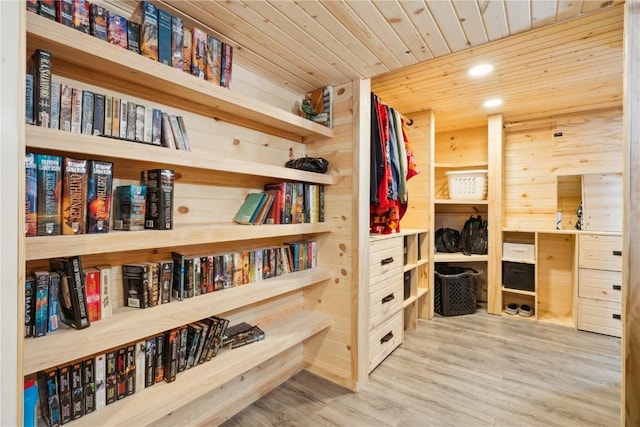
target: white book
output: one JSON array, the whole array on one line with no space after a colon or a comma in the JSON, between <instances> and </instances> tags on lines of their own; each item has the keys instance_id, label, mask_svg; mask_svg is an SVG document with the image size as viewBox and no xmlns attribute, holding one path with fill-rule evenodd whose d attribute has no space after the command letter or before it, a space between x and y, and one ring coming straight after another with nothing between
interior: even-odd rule
<instances>
[{"instance_id":1,"label":"white book","mask_svg":"<svg viewBox=\"0 0 640 427\"><path fill-rule=\"evenodd\" d=\"M95 397L96 411L106 406L106 358L105 354L100 354L95 357Z\"/></svg>"},{"instance_id":2,"label":"white book","mask_svg":"<svg viewBox=\"0 0 640 427\"><path fill-rule=\"evenodd\" d=\"M112 317L113 307L111 296L111 290L112 270L110 265L104 265L95 267L100 271L100 289L101 315L101 319L104 319Z\"/></svg>"},{"instance_id":3,"label":"white book","mask_svg":"<svg viewBox=\"0 0 640 427\"><path fill-rule=\"evenodd\" d=\"M136 377L135 388L136 392L142 391L145 387L146 361L146 341L144 340L136 343L135 348Z\"/></svg>"}]
</instances>

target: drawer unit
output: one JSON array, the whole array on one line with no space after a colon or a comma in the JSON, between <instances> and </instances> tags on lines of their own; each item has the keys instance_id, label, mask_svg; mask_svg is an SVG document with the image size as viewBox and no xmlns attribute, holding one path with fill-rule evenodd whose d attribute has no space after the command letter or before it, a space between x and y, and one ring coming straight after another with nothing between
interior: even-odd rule
<instances>
[{"instance_id":1,"label":"drawer unit","mask_svg":"<svg viewBox=\"0 0 640 427\"><path fill-rule=\"evenodd\" d=\"M504 242L503 245L503 259L513 260L522 262L526 262L535 263L535 246L532 244L518 243L514 243Z\"/></svg>"},{"instance_id":2,"label":"drawer unit","mask_svg":"<svg viewBox=\"0 0 640 427\"><path fill-rule=\"evenodd\" d=\"M605 270L618 271L622 271L622 238L618 236L588 235L581 235L579 238L579 267L584 268Z\"/></svg>"},{"instance_id":3,"label":"drawer unit","mask_svg":"<svg viewBox=\"0 0 640 427\"><path fill-rule=\"evenodd\" d=\"M588 298L579 298L578 305L578 329L593 332L620 337L622 329L621 311L621 307L620 303L616 302L600 300Z\"/></svg>"},{"instance_id":4,"label":"drawer unit","mask_svg":"<svg viewBox=\"0 0 640 427\"><path fill-rule=\"evenodd\" d=\"M579 297L590 298L621 303L622 272L617 271L599 270L579 268Z\"/></svg>"},{"instance_id":5,"label":"drawer unit","mask_svg":"<svg viewBox=\"0 0 640 427\"><path fill-rule=\"evenodd\" d=\"M370 330L376 328L389 317L402 309L404 300L403 296L404 292L402 278L402 271L400 270L397 275L384 280L374 285L370 286Z\"/></svg>"},{"instance_id":6,"label":"drawer unit","mask_svg":"<svg viewBox=\"0 0 640 427\"><path fill-rule=\"evenodd\" d=\"M370 283L378 280L382 280L397 274L397 268L402 269L403 263L403 237L397 237L377 240L370 242L369 260L370 264L370 270L369 275Z\"/></svg>"},{"instance_id":7,"label":"drawer unit","mask_svg":"<svg viewBox=\"0 0 640 427\"><path fill-rule=\"evenodd\" d=\"M403 337L403 312L399 311L379 326L371 331L369 335L369 371L373 370L381 362L397 347L402 343Z\"/></svg>"}]
</instances>

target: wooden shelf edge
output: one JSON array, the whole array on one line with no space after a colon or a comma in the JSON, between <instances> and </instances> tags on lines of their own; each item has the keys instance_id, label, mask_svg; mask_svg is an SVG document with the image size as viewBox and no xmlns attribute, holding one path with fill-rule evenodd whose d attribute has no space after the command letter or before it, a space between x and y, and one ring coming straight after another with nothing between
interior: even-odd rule
<instances>
[{"instance_id":1,"label":"wooden shelf edge","mask_svg":"<svg viewBox=\"0 0 640 427\"><path fill-rule=\"evenodd\" d=\"M403 301L403 308L406 308L413 304L417 301L417 297L415 296L410 296L410 297Z\"/></svg>"},{"instance_id":2,"label":"wooden shelf edge","mask_svg":"<svg viewBox=\"0 0 640 427\"><path fill-rule=\"evenodd\" d=\"M512 262L514 263L529 264L534 265L536 264L535 260L525 259L520 259L505 257L504 258L503 256L502 261Z\"/></svg>"},{"instance_id":3,"label":"wooden shelf edge","mask_svg":"<svg viewBox=\"0 0 640 427\"><path fill-rule=\"evenodd\" d=\"M163 93L203 105L208 106L212 112L219 111L230 117L236 117L241 120L244 126L251 127L253 123L263 125L302 137L333 137L333 130L287 111L216 85L119 47L33 13L27 13L27 44L32 48L39 48L51 52L54 59L59 59L102 73L107 73L118 78L124 83L143 85L150 88L162 88Z\"/></svg>"},{"instance_id":4,"label":"wooden shelf edge","mask_svg":"<svg viewBox=\"0 0 640 427\"><path fill-rule=\"evenodd\" d=\"M448 205L453 205L457 204L466 205L487 205L489 201L485 199L479 200L481 199L435 199L434 202L435 204Z\"/></svg>"},{"instance_id":5,"label":"wooden shelf edge","mask_svg":"<svg viewBox=\"0 0 640 427\"><path fill-rule=\"evenodd\" d=\"M471 162L463 163L465 162L457 163L452 163L434 162L434 168L460 169L464 169L480 167L488 167L488 161L482 161L478 162Z\"/></svg>"},{"instance_id":6,"label":"wooden shelf edge","mask_svg":"<svg viewBox=\"0 0 640 427\"><path fill-rule=\"evenodd\" d=\"M481 262L488 261L488 255L465 255L461 253L436 253L434 256L434 262Z\"/></svg>"},{"instance_id":7,"label":"wooden shelf edge","mask_svg":"<svg viewBox=\"0 0 640 427\"><path fill-rule=\"evenodd\" d=\"M429 260L427 259L420 259L419 261L418 259L417 266L420 266L428 264Z\"/></svg>"},{"instance_id":8,"label":"wooden shelf edge","mask_svg":"<svg viewBox=\"0 0 640 427\"><path fill-rule=\"evenodd\" d=\"M25 239L25 261L67 256L140 250L168 247L180 246L237 241L276 237L281 237L330 232L333 224L327 222L315 223L267 225L241 225L230 222L226 223L198 224L178 226L171 230L113 231L103 234L90 234L30 237Z\"/></svg>"},{"instance_id":9,"label":"wooden shelf edge","mask_svg":"<svg viewBox=\"0 0 640 427\"><path fill-rule=\"evenodd\" d=\"M26 339L24 343L24 362L23 369L25 375L95 354L132 342L214 315L219 315L256 302L294 291L330 278L332 274L328 268L316 268L288 274L266 280L169 303L146 309L123 308L111 318L95 322L88 328L82 330L64 329L40 338Z\"/></svg>"},{"instance_id":10,"label":"wooden shelf edge","mask_svg":"<svg viewBox=\"0 0 640 427\"><path fill-rule=\"evenodd\" d=\"M306 172L284 167L240 160L232 160L204 156L196 152L173 150L164 147L104 137L79 134L29 125L26 128L27 148L33 148L45 150L49 152L77 154L87 158L98 157L116 159L131 159L156 165L176 166L188 168L195 168L224 173L266 177L277 179L300 181L325 185L333 185L333 175Z\"/></svg>"},{"instance_id":11,"label":"wooden shelf edge","mask_svg":"<svg viewBox=\"0 0 640 427\"><path fill-rule=\"evenodd\" d=\"M555 229L525 229L519 228L507 227L502 229L503 232L516 232L525 233L548 234L562 234L591 235L614 236L622 236L622 232L614 231L604 231L586 230L564 229L559 230Z\"/></svg>"},{"instance_id":12,"label":"wooden shelf edge","mask_svg":"<svg viewBox=\"0 0 640 427\"><path fill-rule=\"evenodd\" d=\"M502 316L509 318L515 318L523 320L532 321L536 321L536 317L535 314L531 316L527 317L524 317L517 314L509 314L504 311L502 311Z\"/></svg>"},{"instance_id":13,"label":"wooden shelf edge","mask_svg":"<svg viewBox=\"0 0 640 427\"><path fill-rule=\"evenodd\" d=\"M419 299L427 295L428 293L428 288L421 288L419 287L417 291L417 298Z\"/></svg>"},{"instance_id":14,"label":"wooden shelf edge","mask_svg":"<svg viewBox=\"0 0 640 427\"><path fill-rule=\"evenodd\" d=\"M418 265L419 264L413 263L408 263L403 266L403 272L406 272L415 269Z\"/></svg>"},{"instance_id":15,"label":"wooden shelf edge","mask_svg":"<svg viewBox=\"0 0 640 427\"><path fill-rule=\"evenodd\" d=\"M501 291L516 294L531 296L535 297L536 293L535 291L529 291L516 289L508 288L503 286Z\"/></svg>"},{"instance_id":16,"label":"wooden shelf edge","mask_svg":"<svg viewBox=\"0 0 640 427\"><path fill-rule=\"evenodd\" d=\"M212 390L221 386L235 377L266 361L287 349L322 331L331 325L331 319L323 314L302 310L265 325L261 325L266 335L265 340L232 350L224 349L211 361L180 373L172 383L160 383L143 390L81 418L81 425L100 425L107 419L111 425L146 425L161 418L167 414Z\"/></svg>"}]
</instances>

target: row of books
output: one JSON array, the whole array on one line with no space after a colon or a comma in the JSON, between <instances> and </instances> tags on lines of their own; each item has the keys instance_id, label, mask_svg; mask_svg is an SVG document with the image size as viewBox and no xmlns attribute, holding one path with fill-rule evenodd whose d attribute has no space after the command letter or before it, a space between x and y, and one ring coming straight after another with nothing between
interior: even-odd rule
<instances>
[{"instance_id":1,"label":"row of books","mask_svg":"<svg viewBox=\"0 0 640 427\"><path fill-rule=\"evenodd\" d=\"M228 348L233 343L237 345L242 341L249 344L249 336L264 338L264 333L258 328L247 334L244 325L240 328L228 327L229 320L220 317L212 316L105 352L61 366L38 372L37 377L40 399L40 411L42 418L49 427L59 426L132 395L137 392L161 382L174 382L178 373L209 361L215 356L226 340Z\"/></svg>"},{"instance_id":2,"label":"row of books","mask_svg":"<svg viewBox=\"0 0 640 427\"><path fill-rule=\"evenodd\" d=\"M181 70L229 89L231 82L233 55L233 47L196 27L190 29L184 26L181 18L166 11L147 1L141 1L129 20L124 17L86 0L28 0L27 9L65 25L142 55L151 59Z\"/></svg>"},{"instance_id":3,"label":"row of books","mask_svg":"<svg viewBox=\"0 0 640 427\"><path fill-rule=\"evenodd\" d=\"M158 109L143 105L124 99L87 90L82 90L60 82L52 81L51 54L43 50L36 50L29 61L29 71L26 75L25 110L26 123L80 134L102 136L149 144L187 151L191 150L190 142L183 116L170 115Z\"/></svg>"},{"instance_id":4,"label":"row of books","mask_svg":"<svg viewBox=\"0 0 640 427\"><path fill-rule=\"evenodd\" d=\"M326 86L306 93L302 103L302 114L308 119L333 129L333 99L334 95L332 86Z\"/></svg>"},{"instance_id":5,"label":"row of books","mask_svg":"<svg viewBox=\"0 0 640 427\"><path fill-rule=\"evenodd\" d=\"M163 230L173 230L174 171L170 169L154 169L141 172L141 185L116 186L115 195L114 230L135 231L146 229Z\"/></svg>"},{"instance_id":6,"label":"row of books","mask_svg":"<svg viewBox=\"0 0 640 427\"><path fill-rule=\"evenodd\" d=\"M280 224L324 222L324 186L316 184L297 182L285 182L266 184L263 192L249 193L234 217L234 222L242 224Z\"/></svg>"},{"instance_id":7,"label":"row of books","mask_svg":"<svg viewBox=\"0 0 640 427\"><path fill-rule=\"evenodd\" d=\"M109 226L113 172L113 163L95 160L83 160L44 154L35 154L27 152L25 156L25 236L45 236L65 234L104 233L109 232Z\"/></svg>"}]
</instances>

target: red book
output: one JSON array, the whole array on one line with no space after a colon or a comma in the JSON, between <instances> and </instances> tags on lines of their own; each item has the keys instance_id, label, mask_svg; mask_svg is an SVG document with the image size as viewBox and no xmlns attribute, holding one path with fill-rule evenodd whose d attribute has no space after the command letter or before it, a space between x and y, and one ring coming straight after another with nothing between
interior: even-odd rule
<instances>
[{"instance_id":1,"label":"red book","mask_svg":"<svg viewBox=\"0 0 640 427\"><path fill-rule=\"evenodd\" d=\"M282 191L277 189L273 190L269 190L266 192L273 194L274 198L272 205L267 214L267 219L263 222L266 224L281 224L282 199Z\"/></svg>"},{"instance_id":2,"label":"red book","mask_svg":"<svg viewBox=\"0 0 640 427\"><path fill-rule=\"evenodd\" d=\"M101 315L100 310L100 271L95 268L84 269L85 278L87 307L88 311L89 321L92 322L100 320Z\"/></svg>"}]
</instances>

